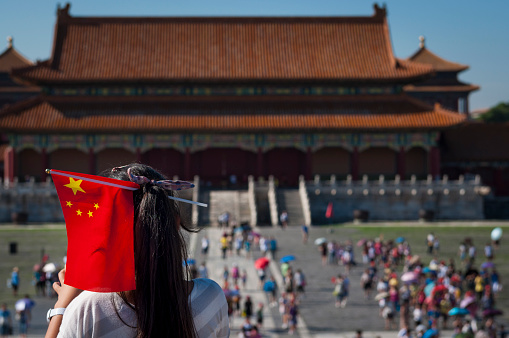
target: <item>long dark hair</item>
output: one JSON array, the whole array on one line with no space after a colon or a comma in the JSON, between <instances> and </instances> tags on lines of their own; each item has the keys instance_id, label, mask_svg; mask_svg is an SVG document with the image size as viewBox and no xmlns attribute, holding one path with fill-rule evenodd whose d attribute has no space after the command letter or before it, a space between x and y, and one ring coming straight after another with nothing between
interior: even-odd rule
<instances>
[{"instance_id":1,"label":"long dark hair","mask_svg":"<svg viewBox=\"0 0 509 338\"><path fill-rule=\"evenodd\" d=\"M188 297L189 292L183 267L183 262L187 257L186 246L180 228L190 232L195 231L182 222L177 204L167 197L173 193L151 183L147 183L134 193L134 239L136 290L134 292L135 310L137 317L137 338L154 337L196 337L196 332ZM130 180L126 170L130 168L132 173L139 176L144 176L152 180L164 180L164 176L149 166L135 163L103 172L102 176L128 181ZM121 297L126 301L125 293Z\"/></svg>"}]
</instances>

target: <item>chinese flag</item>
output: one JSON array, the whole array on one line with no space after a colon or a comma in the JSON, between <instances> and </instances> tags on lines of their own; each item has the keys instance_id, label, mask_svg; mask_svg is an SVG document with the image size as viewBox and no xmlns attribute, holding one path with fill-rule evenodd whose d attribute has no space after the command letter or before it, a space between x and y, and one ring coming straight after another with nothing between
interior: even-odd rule
<instances>
[{"instance_id":1,"label":"chinese flag","mask_svg":"<svg viewBox=\"0 0 509 338\"><path fill-rule=\"evenodd\" d=\"M65 283L79 289L100 292L114 292L134 290L135 285L133 226L134 211L133 202L133 191L139 188L137 184L130 182L91 175L54 170L50 171L56 188L66 223L68 243Z\"/></svg>"}]
</instances>

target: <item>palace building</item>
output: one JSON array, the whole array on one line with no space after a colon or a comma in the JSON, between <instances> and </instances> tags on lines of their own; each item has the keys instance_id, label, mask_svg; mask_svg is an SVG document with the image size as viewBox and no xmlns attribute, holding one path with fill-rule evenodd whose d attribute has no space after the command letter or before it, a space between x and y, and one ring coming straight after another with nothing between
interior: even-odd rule
<instances>
[{"instance_id":1,"label":"palace building","mask_svg":"<svg viewBox=\"0 0 509 338\"><path fill-rule=\"evenodd\" d=\"M69 5L58 10L52 53L49 60L11 70L11 76L19 83L41 88L41 95L8 106L0 112L0 131L9 139L4 154L4 178L33 176L42 181L45 168L94 173L122 163L140 161L156 167L169 175L191 180L196 174L208 186L221 186L234 177L238 184L246 183L249 175L267 178L272 174L281 186L296 186L300 175L310 179L316 175L359 178L364 174L375 178L379 175L422 178L441 175L441 139L443 132L464 124L468 116L468 93L479 87L461 83L456 78L457 73L467 67L443 60L423 47L409 59L397 58L393 52L385 8L374 5L374 15L362 17L75 17L69 14Z\"/></svg>"},{"instance_id":2,"label":"palace building","mask_svg":"<svg viewBox=\"0 0 509 338\"><path fill-rule=\"evenodd\" d=\"M404 90L412 96L431 104L438 103L450 110L457 111L468 116L469 114L468 96L471 92L479 89L479 86L462 82L458 78L458 74L463 71L467 70L469 66L453 62L443 59L426 48L425 43L425 38L421 35L419 50L412 55L408 60L431 65L434 71L434 76L422 82L405 86Z\"/></svg>"}]
</instances>

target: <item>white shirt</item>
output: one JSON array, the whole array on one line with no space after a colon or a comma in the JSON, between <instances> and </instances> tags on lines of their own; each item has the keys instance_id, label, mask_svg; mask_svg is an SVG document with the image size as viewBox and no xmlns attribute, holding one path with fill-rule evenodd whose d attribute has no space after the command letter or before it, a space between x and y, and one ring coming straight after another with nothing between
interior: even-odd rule
<instances>
[{"instance_id":1,"label":"white shirt","mask_svg":"<svg viewBox=\"0 0 509 338\"><path fill-rule=\"evenodd\" d=\"M115 293L99 293L84 291L70 303L65 312L58 336L59 338L76 337L88 337L123 338L136 336L136 330L132 327L136 326L136 313ZM199 337L229 337L230 332L229 327L228 308L224 292L217 283L209 279L200 279L194 279L194 287L189 297L196 330ZM125 325L122 320L130 325Z\"/></svg>"}]
</instances>

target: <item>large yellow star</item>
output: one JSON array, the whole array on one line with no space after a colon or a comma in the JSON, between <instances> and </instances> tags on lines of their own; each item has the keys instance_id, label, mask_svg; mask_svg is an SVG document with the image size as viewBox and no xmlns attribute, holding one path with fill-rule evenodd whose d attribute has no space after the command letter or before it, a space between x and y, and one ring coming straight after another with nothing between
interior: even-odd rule
<instances>
[{"instance_id":1,"label":"large yellow star","mask_svg":"<svg viewBox=\"0 0 509 338\"><path fill-rule=\"evenodd\" d=\"M70 179L70 183L65 185L64 186L69 188L73 190L74 195L76 195L77 191L79 191L85 193L86 193L80 186L80 185L82 182L82 180L74 180L71 176Z\"/></svg>"}]
</instances>

